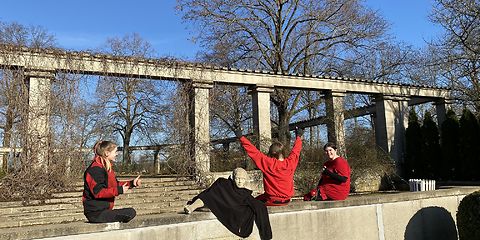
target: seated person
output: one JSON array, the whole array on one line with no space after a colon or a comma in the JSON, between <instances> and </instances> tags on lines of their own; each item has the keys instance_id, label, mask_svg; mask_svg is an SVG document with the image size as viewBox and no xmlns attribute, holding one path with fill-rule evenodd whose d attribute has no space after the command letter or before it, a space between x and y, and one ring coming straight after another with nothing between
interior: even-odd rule
<instances>
[{"instance_id":1,"label":"seated person","mask_svg":"<svg viewBox=\"0 0 480 240\"><path fill-rule=\"evenodd\" d=\"M84 187L82 199L84 208L84 214L90 223L128 222L136 216L136 211L132 208L113 209L115 199L118 195L127 193L130 189L141 185L141 181L140 176L130 181L118 181L112 167L117 155L117 145L109 141L98 141L94 147L95 156L89 167L85 170L84 177Z\"/></svg>"},{"instance_id":2,"label":"seated person","mask_svg":"<svg viewBox=\"0 0 480 240\"><path fill-rule=\"evenodd\" d=\"M256 223L261 239L272 239L272 234L268 214L266 207L262 202L252 197L252 191L245 188L248 177L247 172L242 168L236 168L232 174L233 178L218 178L209 188L205 190L188 202L184 209L185 214L191 214L196 208L207 206L222 224L233 233L240 237L245 238L249 236L253 229L253 223Z\"/></svg>"},{"instance_id":3,"label":"seated person","mask_svg":"<svg viewBox=\"0 0 480 240\"><path fill-rule=\"evenodd\" d=\"M337 148L335 144L328 142L324 147L324 151L326 155L328 160L324 164L320 175L320 179L317 187L313 189L308 193L304 195L304 200L307 201L314 200L318 201L327 200L344 200L347 198L350 191L350 177L351 171L348 162L337 154Z\"/></svg>"},{"instance_id":4,"label":"seated person","mask_svg":"<svg viewBox=\"0 0 480 240\"><path fill-rule=\"evenodd\" d=\"M296 136L294 145L289 155L285 159L284 146L282 143L274 141L269 148L268 156L260 151L244 136L243 137L241 130L236 130L235 133L249 157L253 160L256 166L260 169L263 174L264 193L256 197L268 206L276 206L287 205L294 194L294 174L299 162L300 153L302 148L302 141L303 129L296 128L295 132Z\"/></svg>"}]
</instances>

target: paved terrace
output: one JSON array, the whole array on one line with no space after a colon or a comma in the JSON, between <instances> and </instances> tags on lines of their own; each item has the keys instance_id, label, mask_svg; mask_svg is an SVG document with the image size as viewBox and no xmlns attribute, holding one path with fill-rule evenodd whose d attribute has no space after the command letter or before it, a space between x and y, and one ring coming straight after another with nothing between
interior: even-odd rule
<instances>
[{"instance_id":1,"label":"paved terrace","mask_svg":"<svg viewBox=\"0 0 480 240\"><path fill-rule=\"evenodd\" d=\"M307 202L297 199L287 206L268 208L273 234L273 239L309 239L316 238L334 240L347 239L364 240L429 239L458 239L455 223L455 217L458 205L464 196L480 188L471 187L454 187L422 192L391 192L353 195L344 201ZM220 224L213 214L207 210L197 211L190 215L183 214L180 207L175 207L176 212L148 215L139 215L129 223L90 224L80 221L63 224L42 225L19 228L13 232L7 228L0 231L0 239L26 239L51 237L49 239L129 239L133 240L170 239L239 239ZM260 239L254 226L254 231L248 239Z\"/></svg>"}]
</instances>

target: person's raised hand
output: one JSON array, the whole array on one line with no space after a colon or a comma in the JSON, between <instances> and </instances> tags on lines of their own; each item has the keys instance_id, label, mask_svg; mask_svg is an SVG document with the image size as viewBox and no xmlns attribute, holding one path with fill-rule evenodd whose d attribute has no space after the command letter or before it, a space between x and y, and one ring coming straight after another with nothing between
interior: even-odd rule
<instances>
[{"instance_id":1,"label":"person's raised hand","mask_svg":"<svg viewBox=\"0 0 480 240\"><path fill-rule=\"evenodd\" d=\"M239 127L235 129L234 132L237 138L241 138L239 137L243 136L243 132L241 127Z\"/></svg>"},{"instance_id":2,"label":"person's raised hand","mask_svg":"<svg viewBox=\"0 0 480 240\"><path fill-rule=\"evenodd\" d=\"M302 137L304 133L304 129L303 128L295 127L295 131L296 137Z\"/></svg>"},{"instance_id":3,"label":"person's raised hand","mask_svg":"<svg viewBox=\"0 0 480 240\"><path fill-rule=\"evenodd\" d=\"M141 185L141 182L140 175L133 180L133 184L136 188L137 187Z\"/></svg>"},{"instance_id":4,"label":"person's raised hand","mask_svg":"<svg viewBox=\"0 0 480 240\"><path fill-rule=\"evenodd\" d=\"M129 189L128 183L124 183L122 186L123 190L123 193L127 193L127 192Z\"/></svg>"}]
</instances>

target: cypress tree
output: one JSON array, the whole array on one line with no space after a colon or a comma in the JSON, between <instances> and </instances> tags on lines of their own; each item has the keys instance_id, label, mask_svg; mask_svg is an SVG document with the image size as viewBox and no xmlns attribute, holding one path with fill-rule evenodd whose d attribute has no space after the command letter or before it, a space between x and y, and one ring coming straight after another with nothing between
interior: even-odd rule
<instances>
[{"instance_id":1,"label":"cypress tree","mask_svg":"<svg viewBox=\"0 0 480 240\"><path fill-rule=\"evenodd\" d=\"M405 169L404 174L406 179L415 178L419 178L423 173L423 165L421 157L421 149L423 138L421 133L421 129L417 114L413 108L409 111L408 122L408 126L406 130L406 138Z\"/></svg>"},{"instance_id":2,"label":"cypress tree","mask_svg":"<svg viewBox=\"0 0 480 240\"><path fill-rule=\"evenodd\" d=\"M439 176L442 180L458 180L458 172L460 168L459 149L459 122L457 117L454 111L450 109L447 112L445 121L441 124L441 152L442 152Z\"/></svg>"},{"instance_id":3,"label":"cypress tree","mask_svg":"<svg viewBox=\"0 0 480 240\"><path fill-rule=\"evenodd\" d=\"M437 125L429 112L426 112L423 123L421 131L422 131L423 139L422 154L422 158L424 162L425 172L424 178L436 179L438 175L440 163L441 163L440 156L439 132Z\"/></svg>"},{"instance_id":4,"label":"cypress tree","mask_svg":"<svg viewBox=\"0 0 480 240\"><path fill-rule=\"evenodd\" d=\"M478 164L479 159L477 149L478 151L479 144L478 146L479 140L478 139L480 130L477 118L473 115L471 111L465 108L460 119L460 141L459 154L461 167L460 168L460 178L464 180L472 180L478 177L477 176L478 168L476 168Z\"/></svg>"}]
</instances>

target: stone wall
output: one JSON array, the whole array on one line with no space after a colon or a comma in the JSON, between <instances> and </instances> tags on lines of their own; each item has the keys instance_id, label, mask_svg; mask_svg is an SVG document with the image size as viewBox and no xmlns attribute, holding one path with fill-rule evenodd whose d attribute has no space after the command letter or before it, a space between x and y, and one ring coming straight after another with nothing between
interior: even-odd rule
<instances>
[{"instance_id":1,"label":"stone wall","mask_svg":"<svg viewBox=\"0 0 480 240\"><path fill-rule=\"evenodd\" d=\"M467 188L463 187L421 192L406 192L352 196L345 201L313 202L294 201L287 206L279 207L269 207L270 219L274 239L284 240L299 239L318 239L341 240L349 239L362 240L394 240L435 239L454 240L458 239L455 219L455 215L460 201L464 196L478 189L474 187ZM148 226L147 221L141 222L137 220L138 228L130 225L106 226L105 231L87 234L65 236L51 239L129 239L133 240L170 239L239 239L220 224L213 214L208 212L195 212L191 215L177 215L169 219L163 219L164 224L157 222L155 226ZM258 232L254 227L254 231L248 239L259 239ZM173 223L172 219L178 222Z\"/></svg>"}]
</instances>

